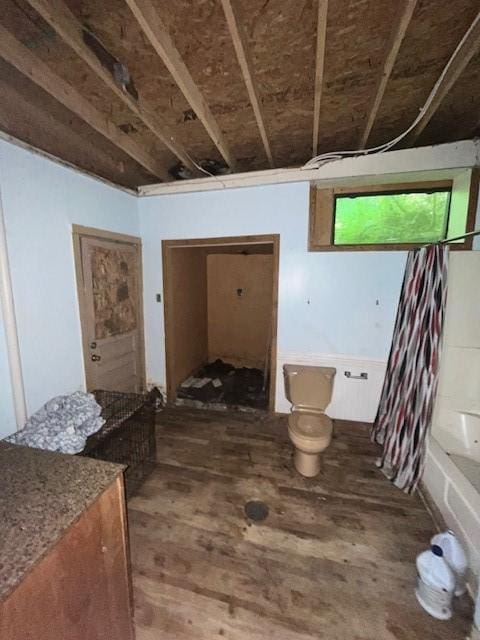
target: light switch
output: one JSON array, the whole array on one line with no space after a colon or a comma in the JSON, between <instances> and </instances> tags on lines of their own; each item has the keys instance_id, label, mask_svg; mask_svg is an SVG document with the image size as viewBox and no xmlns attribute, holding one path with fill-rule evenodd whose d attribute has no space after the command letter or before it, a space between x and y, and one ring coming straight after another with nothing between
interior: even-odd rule
<instances>
[{"instance_id":1,"label":"light switch","mask_svg":"<svg viewBox=\"0 0 480 640\"><path fill-rule=\"evenodd\" d=\"M156 296L156 300L159 304L162 301L162 297L160 293L157 293Z\"/></svg>"}]
</instances>

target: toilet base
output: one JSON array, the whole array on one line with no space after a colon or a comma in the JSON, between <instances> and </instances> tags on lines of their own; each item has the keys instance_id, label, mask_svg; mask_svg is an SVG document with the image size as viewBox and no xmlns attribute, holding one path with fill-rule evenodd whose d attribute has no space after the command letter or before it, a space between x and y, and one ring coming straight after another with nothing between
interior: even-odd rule
<instances>
[{"instance_id":1,"label":"toilet base","mask_svg":"<svg viewBox=\"0 0 480 640\"><path fill-rule=\"evenodd\" d=\"M320 453L306 453L295 448L294 457L294 464L297 471L304 477L314 477L320 472L321 464L321 460Z\"/></svg>"}]
</instances>

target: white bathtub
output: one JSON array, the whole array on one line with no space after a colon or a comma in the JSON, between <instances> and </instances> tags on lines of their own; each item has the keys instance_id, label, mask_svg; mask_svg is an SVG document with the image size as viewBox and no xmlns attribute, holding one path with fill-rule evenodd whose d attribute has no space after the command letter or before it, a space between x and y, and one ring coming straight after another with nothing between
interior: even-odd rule
<instances>
[{"instance_id":1,"label":"white bathtub","mask_svg":"<svg viewBox=\"0 0 480 640\"><path fill-rule=\"evenodd\" d=\"M480 411L475 408L465 411L458 408L461 402L448 398L440 398L434 413L431 438L428 445L423 483L444 517L448 527L453 529L459 535L468 551L470 566L474 574L480 576Z\"/></svg>"},{"instance_id":2,"label":"white bathtub","mask_svg":"<svg viewBox=\"0 0 480 640\"><path fill-rule=\"evenodd\" d=\"M433 430L433 435L442 448L454 463L472 484L480 494L480 410L466 411L444 409L436 413L436 423Z\"/></svg>"},{"instance_id":3,"label":"white bathtub","mask_svg":"<svg viewBox=\"0 0 480 640\"><path fill-rule=\"evenodd\" d=\"M480 287L474 285L480 280L480 251L452 252L449 265L447 305L437 394L433 412L431 435L428 445L423 483L446 521L447 526L457 533L467 549L471 568L477 579L480 575L480 321ZM475 587L477 581L472 579L471 585Z\"/></svg>"}]
</instances>

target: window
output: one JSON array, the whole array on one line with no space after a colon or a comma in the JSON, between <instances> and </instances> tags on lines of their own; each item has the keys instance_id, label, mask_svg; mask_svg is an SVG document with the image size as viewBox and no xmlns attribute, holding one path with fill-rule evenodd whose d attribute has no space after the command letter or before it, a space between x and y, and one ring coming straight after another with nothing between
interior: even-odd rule
<instances>
[{"instance_id":1,"label":"window","mask_svg":"<svg viewBox=\"0 0 480 640\"><path fill-rule=\"evenodd\" d=\"M478 172L472 171L463 175L457 187L453 188L453 180L348 188L323 188L312 186L310 192L310 216L309 249L314 251L367 250L385 250L406 249L461 235L473 229L478 191ZM471 249L471 239L459 240L452 248Z\"/></svg>"},{"instance_id":2,"label":"window","mask_svg":"<svg viewBox=\"0 0 480 640\"><path fill-rule=\"evenodd\" d=\"M371 194L356 194L334 195L334 228L333 245L372 244L401 244L434 242L446 238L449 219L451 188L445 188L436 190L408 191Z\"/></svg>"}]
</instances>

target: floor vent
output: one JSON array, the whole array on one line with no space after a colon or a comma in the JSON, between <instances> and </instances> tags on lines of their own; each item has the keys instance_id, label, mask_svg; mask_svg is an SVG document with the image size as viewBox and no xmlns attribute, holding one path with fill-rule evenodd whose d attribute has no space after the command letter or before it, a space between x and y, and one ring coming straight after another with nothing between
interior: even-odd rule
<instances>
[{"instance_id":1,"label":"floor vent","mask_svg":"<svg viewBox=\"0 0 480 640\"><path fill-rule=\"evenodd\" d=\"M253 521L258 522L265 520L269 514L269 510L266 504L260 501L250 501L245 504L245 513L248 519Z\"/></svg>"}]
</instances>

